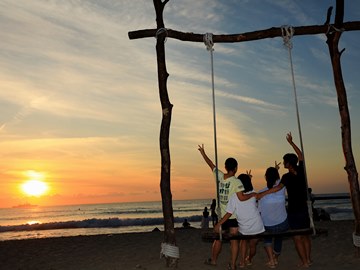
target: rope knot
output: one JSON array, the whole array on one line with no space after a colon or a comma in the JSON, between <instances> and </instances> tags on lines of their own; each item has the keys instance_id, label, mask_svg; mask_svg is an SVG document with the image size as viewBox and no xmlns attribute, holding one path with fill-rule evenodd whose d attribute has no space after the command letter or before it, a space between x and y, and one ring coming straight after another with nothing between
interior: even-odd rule
<instances>
[{"instance_id":1,"label":"rope knot","mask_svg":"<svg viewBox=\"0 0 360 270\"><path fill-rule=\"evenodd\" d=\"M213 46L214 46L213 39L213 34L211 33L207 33L203 35L203 39L204 43L205 44L208 51L214 51Z\"/></svg>"},{"instance_id":2,"label":"rope knot","mask_svg":"<svg viewBox=\"0 0 360 270\"><path fill-rule=\"evenodd\" d=\"M333 34L335 32L339 32L341 33L345 31L345 29L343 28L336 28L334 25L328 24L328 28L326 34L326 35L331 34Z\"/></svg>"},{"instance_id":3,"label":"rope knot","mask_svg":"<svg viewBox=\"0 0 360 270\"><path fill-rule=\"evenodd\" d=\"M353 234L353 242L354 246L359 247L360 247L360 236L355 234L355 231Z\"/></svg>"},{"instance_id":4,"label":"rope knot","mask_svg":"<svg viewBox=\"0 0 360 270\"><path fill-rule=\"evenodd\" d=\"M164 43L167 41L168 33L166 28L159 28L156 33L155 37L157 40L159 36L164 33L166 34L165 36Z\"/></svg>"},{"instance_id":5,"label":"rope knot","mask_svg":"<svg viewBox=\"0 0 360 270\"><path fill-rule=\"evenodd\" d=\"M293 45L292 44L291 38L293 37L294 33L295 32L293 27L292 26L284 25L281 28L282 34L284 45L288 47L290 49L292 49Z\"/></svg>"},{"instance_id":6,"label":"rope knot","mask_svg":"<svg viewBox=\"0 0 360 270\"><path fill-rule=\"evenodd\" d=\"M161 247L160 258L166 257L165 258L169 257L174 258L180 258L179 249L177 246L171 244L165 243L161 243Z\"/></svg>"}]
</instances>

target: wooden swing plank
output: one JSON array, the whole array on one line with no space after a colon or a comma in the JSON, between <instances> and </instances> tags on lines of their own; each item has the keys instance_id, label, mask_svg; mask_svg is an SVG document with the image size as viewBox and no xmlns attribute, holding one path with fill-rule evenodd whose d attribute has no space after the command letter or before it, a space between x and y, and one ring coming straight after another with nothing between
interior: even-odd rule
<instances>
[{"instance_id":1,"label":"wooden swing plank","mask_svg":"<svg viewBox=\"0 0 360 270\"><path fill-rule=\"evenodd\" d=\"M236 234L237 235L232 235L228 232L224 232L222 235L222 240L241 240L257 238L272 237L280 236L283 237L289 237L299 235L309 235L313 234L313 230L312 228L308 228L306 229L292 230L288 230L284 232L278 233L263 232L263 233L252 235L244 235L240 233ZM208 230L202 231L201 236L203 241L209 241L218 240L220 239L219 234L210 229ZM316 235L320 234L324 234L327 235L327 230L323 229L316 229Z\"/></svg>"}]
</instances>

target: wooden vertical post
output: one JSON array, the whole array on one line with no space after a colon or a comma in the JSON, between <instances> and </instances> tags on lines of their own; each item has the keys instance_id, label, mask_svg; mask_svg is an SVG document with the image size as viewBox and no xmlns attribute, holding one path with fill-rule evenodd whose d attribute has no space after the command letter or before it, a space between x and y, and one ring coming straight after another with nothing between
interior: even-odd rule
<instances>
[{"instance_id":1,"label":"wooden vertical post","mask_svg":"<svg viewBox=\"0 0 360 270\"><path fill-rule=\"evenodd\" d=\"M165 56L165 43L167 36L167 31L165 28L163 20L163 10L166 4L169 0L163 2L160 0L153 0L156 13L157 31L156 36L157 40L156 44L158 79L159 93L162 110L162 118L159 142L160 142L161 162L161 178L160 182L163 214L164 218L164 245L176 246L176 242L174 226L174 222L172 202L172 198L170 181L171 165L169 141L170 126L173 106L170 102L167 89L167 79L169 75L167 72ZM177 267L178 258L164 255L166 256L166 265L169 267Z\"/></svg>"},{"instance_id":2,"label":"wooden vertical post","mask_svg":"<svg viewBox=\"0 0 360 270\"><path fill-rule=\"evenodd\" d=\"M341 120L341 128L342 146L346 164L344 169L346 170L348 176L348 180L350 188L350 196L352 203L355 221L354 237L360 237L360 195L358 177L355 161L352 150L350 116L348 107L347 96L342 74L341 61L341 56L345 49L339 52L338 45L342 32L342 28L344 13L344 0L337 0L336 4L335 25L330 27L326 35L333 71L334 80L338 99L338 104ZM327 22L329 24L332 8L328 10ZM360 255L360 247L356 247L358 255Z\"/></svg>"}]
</instances>

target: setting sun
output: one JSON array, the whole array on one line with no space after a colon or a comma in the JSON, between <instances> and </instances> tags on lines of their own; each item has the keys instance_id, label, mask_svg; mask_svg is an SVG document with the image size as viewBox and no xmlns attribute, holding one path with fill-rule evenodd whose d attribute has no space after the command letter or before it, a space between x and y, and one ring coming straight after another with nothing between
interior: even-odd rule
<instances>
[{"instance_id":1,"label":"setting sun","mask_svg":"<svg viewBox=\"0 0 360 270\"><path fill-rule=\"evenodd\" d=\"M31 196L35 196L37 197L42 195L45 194L48 189L48 185L42 180L46 177L44 177L44 174L38 172L32 171L27 171L26 174L29 178L29 180L24 183L23 183L21 187L23 192L27 195Z\"/></svg>"},{"instance_id":2,"label":"setting sun","mask_svg":"<svg viewBox=\"0 0 360 270\"><path fill-rule=\"evenodd\" d=\"M25 194L32 196L40 196L44 194L47 191L48 187L44 182L37 180L29 180L22 185L22 189Z\"/></svg>"}]
</instances>

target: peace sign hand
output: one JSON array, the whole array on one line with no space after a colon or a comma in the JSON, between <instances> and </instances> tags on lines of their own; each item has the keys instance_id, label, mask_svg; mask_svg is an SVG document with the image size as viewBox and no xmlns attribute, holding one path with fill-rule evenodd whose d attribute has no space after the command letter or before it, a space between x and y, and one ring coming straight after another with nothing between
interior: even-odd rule
<instances>
[{"instance_id":1,"label":"peace sign hand","mask_svg":"<svg viewBox=\"0 0 360 270\"><path fill-rule=\"evenodd\" d=\"M275 160L275 167L278 171L280 168L280 166L281 162L277 163Z\"/></svg>"}]
</instances>

